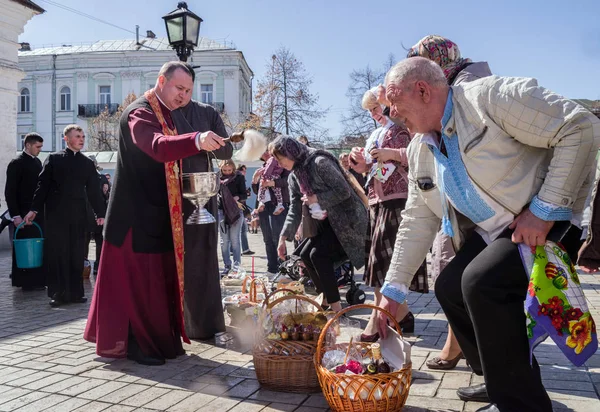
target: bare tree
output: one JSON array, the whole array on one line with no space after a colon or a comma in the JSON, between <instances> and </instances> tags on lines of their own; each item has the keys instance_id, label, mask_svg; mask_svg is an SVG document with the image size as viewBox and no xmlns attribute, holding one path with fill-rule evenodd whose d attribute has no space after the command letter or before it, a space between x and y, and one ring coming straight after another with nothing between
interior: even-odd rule
<instances>
[{"instance_id":1,"label":"bare tree","mask_svg":"<svg viewBox=\"0 0 600 412\"><path fill-rule=\"evenodd\" d=\"M394 55L390 54L384 63L382 69L373 69L369 66L363 69L353 70L350 74L350 82L346 94L349 100L350 106L347 114L342 115L343 133L344 136L356 138L368 136L378 125L371 117L369 113L361 107L361 103L364 93L368 90L378 85L383 83L385 75L396 62Z\"/></svg>"},{"instance_id":2,"label":"bare tree","mask_svg":"<svg viewBox=\"0 0 600 412\"><path fill-rule=\"evenodd\" d=\"M318 106L318 94L309 92L312 80L306 71L302 62L297 59L289 49L282 47L276 51L267 67L265 77L258 82L255 98L257 105L257 115L262 118L264 126L274 134L276 131L292 135L303 135L322 137L327 131L318 125L319 121L324 117L327 111L322 109Z\"/></svg>"},{"instance_id":3,"label":"bare tree","mask_svg":"<svg viewBox=\"0 0 600 412\"><path fill-rule=\"evenodd\" d=\"M118 141L119 123L121 115L130 104L137 99L135 93L129 93L126 97L115 113L111 114L107 105L99 116L90 119L89 124L88 150L93 151L114 151L118 150Z\"/></svg>"}]
</instances>

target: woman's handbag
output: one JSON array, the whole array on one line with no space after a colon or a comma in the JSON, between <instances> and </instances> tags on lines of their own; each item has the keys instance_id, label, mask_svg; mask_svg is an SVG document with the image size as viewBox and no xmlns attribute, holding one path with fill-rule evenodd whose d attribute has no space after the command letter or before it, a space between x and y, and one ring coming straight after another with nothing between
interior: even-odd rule
<instances>
[{"instance_id":1,"label":"woman's handbag","mask_svg":"<svg viewBox=\"0 0 600 412\"><path fill-rule=\"evenodd\" d=\"M318 225L316 220L311 217L310 211L308 205L304 204L302 206L302 235L304 239L311 238L317 236L318 232Z\"/></svg>"}]
</instances>

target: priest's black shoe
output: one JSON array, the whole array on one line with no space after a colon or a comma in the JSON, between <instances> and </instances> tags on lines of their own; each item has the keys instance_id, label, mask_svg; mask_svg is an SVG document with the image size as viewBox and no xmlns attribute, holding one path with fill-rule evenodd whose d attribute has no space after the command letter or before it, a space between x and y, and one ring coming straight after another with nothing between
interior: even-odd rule
<instances>
[{"instance_id":1,"label":"priest's black shoe","mask_svg":"<svg viewBox=\"0 0 600 412\"><path fill-rule=\"evenodd\" d=\"M490 401L489 397L487 393L486 386L485 384L481 384L472 386L459 388L457 391L457 394L460 399L464 401L489 402Z\"/></svg>"},{"instance_id":2,"label":"priest's black shoe","mask_svg":"<svg viewBox=\"0 0 600 412\"><path fill-rule=\"evenodd\" d=\"M58 307L64 304L65 303L61 300L57 299L51 299L50 304L51 307Z\"/></svg>"},{"instance_id":3,"label":"priest's black shoe","mask_svg":"<svg viewBox=\"0 0 600 412\"><path fill-rule=\"evenodd\" d=\"M155 357L144 354L138 344L133 334L130 329L129 334L128 343L127 358L136 362L143 365L150 366L159 366L165 364L165 359L160 357Z\"/></svg>"},{"instance_id":4,"label":"priest's black shoe","mask_svg":"<svg viewBox=\"0 0 600 412\"><path fill-rule=\"evenodd\" d=\"M85 303L87 302L87 298L85 297L81 297L77 298L73 298L71 301L73 303Z\"/></svg>"},{"instance_id":5,"label":"priest's black shoe","mask_svg":"<svg viewBox=\"0 0 600 412\"><path fill-rule=\"evenodd\" d=\"M477 411L475 412L500 412L499 408L494 404L490 404L485 407L477 409Z\"/></svg>"},{"instance_id":6,"label":"priest's black shoe","mask_svg":"<svg viewBox=\"0 0 600 412\"><path fill-rule=\"evenodd\" d=\"M128 348L127 358L136 362L143 365L150 366L159 366L165 364L165 358L158 358L143 354L137 345L132 345L130 344Z\"/></svg>"}]
</instances>

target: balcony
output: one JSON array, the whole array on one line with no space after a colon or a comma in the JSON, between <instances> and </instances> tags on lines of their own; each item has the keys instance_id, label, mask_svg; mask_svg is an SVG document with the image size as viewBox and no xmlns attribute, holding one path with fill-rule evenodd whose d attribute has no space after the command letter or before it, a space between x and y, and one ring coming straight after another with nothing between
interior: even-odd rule
<instances>
[{"instance_id":1,"label":"balcony","mask_svg":"<svg viewBox=\"0 0 600 412\"><path fill-rule=\"evenodd\" d=\"M104 110L108 110L109 115L115 114L118 109L120 105L116 103L110 104L78 104L78 117L85 118L98 117Z\"/></svg>"},{"instance_id":2,"label":"balcony","mask_svg":"<svg viewBox=\"0 0 600 412\"><path fill-rule=\"evenodd\" d=\"M217 110L217 112L221 113L221 114L225 112L224 102L214 102L210 104L212 105L211 106Z\"/></svg>"}]
</instances>

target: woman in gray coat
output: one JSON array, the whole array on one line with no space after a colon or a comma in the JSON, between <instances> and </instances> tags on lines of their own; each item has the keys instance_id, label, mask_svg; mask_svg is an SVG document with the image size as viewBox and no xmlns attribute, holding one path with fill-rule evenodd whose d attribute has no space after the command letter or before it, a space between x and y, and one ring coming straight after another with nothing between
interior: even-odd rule
<instances>
[{"instance_id":1,"label":"woman in gray coat","mask_svg":"<svg viewBox=\"0 0 600 412\"><path fill-rule=\"evenodd\" d=\"M317 228L315 234L306 241L300 255L305 265L314 276L313 280L317 289L322 290L325 296L324 305L329 304L334 312L341 310L340 296L334 273L334 264L348 258L357 270L364 266L364 244L368 217L366 207L347 179L335 156L325 151L310 148L287 136L280 136L269 145L269 151L278 161L282 167L292 172L289 177L290 207L279 241L278 254L283 259L286 253L286 240L292 241L302 219L302 205L307 203Z\"/></svg>"}]
</instances>

